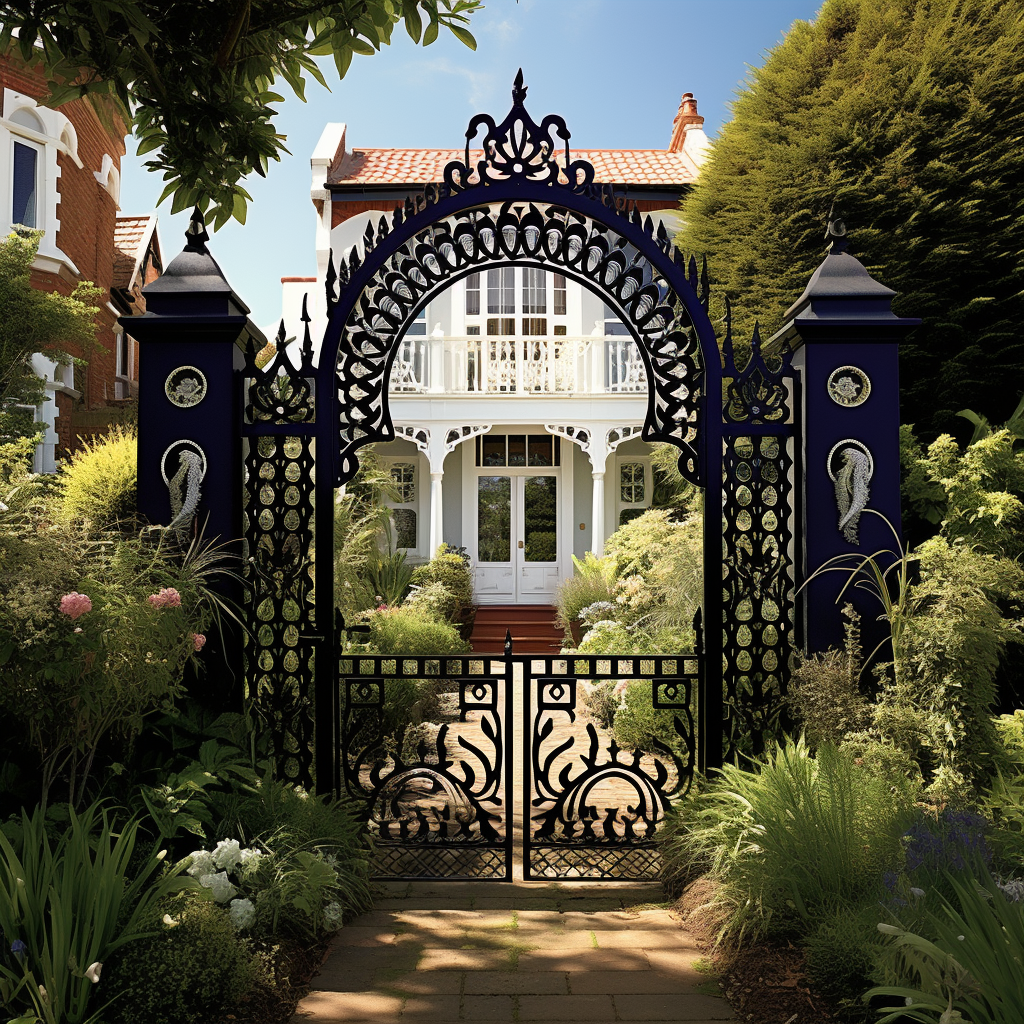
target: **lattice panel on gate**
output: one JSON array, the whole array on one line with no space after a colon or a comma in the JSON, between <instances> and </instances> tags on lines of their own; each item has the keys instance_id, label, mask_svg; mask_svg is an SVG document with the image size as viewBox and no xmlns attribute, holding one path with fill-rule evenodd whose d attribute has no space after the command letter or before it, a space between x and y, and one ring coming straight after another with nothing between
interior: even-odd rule
<instances>
[{"instance_id":1,"label":"lattice panel on gate","mask_svg":"<svg viewBox=\"0 0 1024 1024\"><path fill-rule=\"evenodd\" d=\"M446 877L481 878L511 878L511 848L509 766L506 737L511 696L503 661L497 661L497 675L491 659L464 657L441 658L342 654L339 667L341 721L338 729L343 788L361 806L373 840L376 874L385 877L420 878Z\"/></svg>"},{"instance_id":2,"label":"lattice panel on gate","mask_svg":"<svg viewBox=\"0 0 1024 1024\"><path fill-rule=\"evenodd\" d=\"M313 700L313 637L316 623L313 599L313 493L314 443L312 438L277 435L244 439L243 524L245 579L253 615L246 643L247 701L271 736L275 761L282 777L310 788L312 784Z\"/></svg>"},{"instance_id":3,"label":"lattice panel on gate","mask_svg":"<svg viewBox=\"0 0 1024 1024\"><path fill-rule=\"evenodd\" d=\"M799 506L794 375L788 350L770 364L763 356L756 328L750 358L742 372L735 367L730 330L724 342L726 388L723 443L723 567L724 647L723 651L725 760L734 760L738 752L761 752L767 740L789 726L783 701L795 646L796 590L794 521Z\"/></svg>"},{"instance_id":4,"label":"lattice panel on gate","mask_svg":"<svg viewBox=\"0 0 1024 1024\"><path fill-rule=\"evenodd\" d=\"M250 635L246 638L246 697L251 711L261 720L271 739L278 776L309 788L313 787L314 697L314 642L317 633L314 594L315 537L314 518L316 396L308 313L304 301L302 314L306 327L297 367L289 358L282 323L273 360L261 367L256 352L250 346L241 378L243 413L243 469L242 502L243 563Z\"/></svg>"},{"instance_id":5,"label":"lattice panel on gate","mask_svg":"<svg viewBox=\"0 0 1024 1024\"><path fill-rule=\"evenodd\" d=\"M695 623L695 653L689 655L524 657L524 781L527 814L524 823L524 877L644 880L656 877L658 856L653 842L672 800L685 794L690 788L698 757L698 705L703 696L703 659L699 615ZM602 728L592 715L605 690L624 702L629 689L639 688L638 700L650 702L652 732L639 747L622 749L609 729ZM597 704L582 698L597 695Z\"/></svg>"}]
</instances>

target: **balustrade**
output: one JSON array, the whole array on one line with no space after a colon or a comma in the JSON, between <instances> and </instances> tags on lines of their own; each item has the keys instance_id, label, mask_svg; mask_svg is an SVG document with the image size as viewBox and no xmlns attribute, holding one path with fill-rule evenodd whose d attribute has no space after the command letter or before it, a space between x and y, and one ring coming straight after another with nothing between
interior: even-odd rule
<instances>
[{"instance_id":1,"label":"balustrade","mask_svg":"<svg viewBox=\"0 0 1024 1024\"><path fill-rule=\"evenodd\" d=\"M643 392L647 390L646 373L635 343L630 337L574 336L522 337L456 336L441 338L406 337L402 342L392 368L390 387L392 393L421 393L430 392L534 395Z\"/></svg>"}]
</instances>

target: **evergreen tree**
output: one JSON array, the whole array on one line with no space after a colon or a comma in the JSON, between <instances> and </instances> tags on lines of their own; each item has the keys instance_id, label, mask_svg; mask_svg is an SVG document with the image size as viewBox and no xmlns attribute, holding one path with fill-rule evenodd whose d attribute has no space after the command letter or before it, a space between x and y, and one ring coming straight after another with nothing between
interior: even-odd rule
<instances>
[{"instance_id":1,"label":"evergreen tree","mask_svg":"<svg viewBox=\"0 0 1024 1024\"><path fill-rule=\"evenodd\" d=\"M850 231L851 250L877 279L900 292L893 309L900 315L921 317L925 323L900 347L902 416L928 438L942 431L964 434L966 425L955 413L968 406L998 421L1008 418L1024 390L1024 189L1024 13L1018 0L828 0L813 23L799 21L748 80L694 190L684 202L683 247L707 255L719 292L732 298L737 337L749 337L756 317L765 336L776 330L824 255L823 228L833 203Z\"/></svg>"}]
</instances>

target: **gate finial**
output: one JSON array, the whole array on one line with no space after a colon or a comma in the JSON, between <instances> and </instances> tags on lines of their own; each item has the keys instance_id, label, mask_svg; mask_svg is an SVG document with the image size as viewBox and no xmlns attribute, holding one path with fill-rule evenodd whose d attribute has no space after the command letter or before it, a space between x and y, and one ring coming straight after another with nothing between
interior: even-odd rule
<instances>
[{"instance_id":1,"label":"gate finial","mask_svg":"<svg viewBox=\"0 0 1024 1024\"><path fill-rule=\"evenodd\" d=\"M197 203L192 213L189 225L185 232L186 244L184 251L203 253L208 253L205 243L209 241L209 236L206 229L204 215Z\"/></svg>"},{"instance_id":2,"label":"gate finial","mask_svg":"<svg viewBox=\"0 0 1024 1024\"><path fill-rule=\"evenodd\" d=\"M847 231L844 221L840 215L835 212L835 203L833 203L829 210L826 234L826 240L830 243L828 251L830 255L836 255L845 252L848 247L848 242L846 237Z\"/></svg>"},{"instance_id":3,"label":"gate finial","mask_svg":"<svg viewBox=\"0 0 1024 1024\"><path fill-rule=\"evenodd\" d=\"M520 68L515 78L512 93L512 97L514 104L521 105L524 103L526 96L528 87L524 85L524 78L522 68Z\"/></svg>"}]
</instances>

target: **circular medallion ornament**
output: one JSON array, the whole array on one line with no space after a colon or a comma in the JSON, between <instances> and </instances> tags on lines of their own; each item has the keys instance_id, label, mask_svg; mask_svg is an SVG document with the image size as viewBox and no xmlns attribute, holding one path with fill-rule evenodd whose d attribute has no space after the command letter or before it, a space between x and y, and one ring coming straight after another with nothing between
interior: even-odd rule
<instances>
[{"instance_id":1,"label":"circular medallion ornament","mask_svg":"<svg viewBox=\"0 0 1024 1024\"><path fill-rule=\"evenodd\" d=\"M165 383L165 394L169 401L174 405L180 408L190 408L199 404L206 395L208 386L206 378L202 371L193 366L185 365L174 369L167 377Z\"/></svg>"},{"instance_id":2,"label":"circular medallion ornament","mask_svg":"<svg viewBox=\"0 0 1024 1024\"><path fill-rule=\"evenodd\" d=\"M874 464L871 452L863 442L848 437L834 445L829 454L827 462L827 470L830 478L835 482L841 469L845 452L851 449L864 454L867 459L867 479L870 480L873 475Z\"/></svg>"},{"instance_id":3,"label":"circular medallion ornament","mask_svg":"<svg viewBox=\"0 0 1024 1024\"><path fill-rule=\"evenodd\" d=\"M161 461L161 474L165 485L170 486L171 477L176 475L180 469L186 455L198 456L201 473L200 479L205 478L207 467L207 461L205 453L198 443L188 439L180 439L169 445L163 454Z\"/></svg>"},{"instance_id":4,"label":"circular medallion ornament","mask_svg":"<svg viewBox=\"0 0 1024 1024\"><path fill-rule=\"evenodd\" d=\"M871 381L863 370L851 365L846 365L838 368L831 373L827 382L827 388L830 398L839 405L845 407L855 407L864 403L870 395L871 389Z\"/></svg>"}]
</instances>

